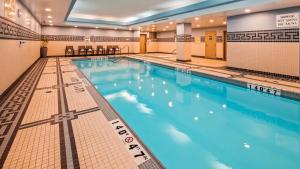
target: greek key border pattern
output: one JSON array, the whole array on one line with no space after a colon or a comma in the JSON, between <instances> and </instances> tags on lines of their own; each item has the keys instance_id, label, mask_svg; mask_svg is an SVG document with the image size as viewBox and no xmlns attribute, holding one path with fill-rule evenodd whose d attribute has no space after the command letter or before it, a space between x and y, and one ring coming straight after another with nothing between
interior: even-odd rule
<instances>
[{"instance_id":1,"label":"greek key border pattern","mask_svg":"<svg viewBox=\"0 0 300 169\"><path fill-rule=\"evenodd\" d=\"M41 35L23 26L13 22L5 18L0 16L0 39L6 39L23 40L27 40L40 41L41 39Z\"/></svg>"},{"instance_id":2,"label":"greek key border pattern","mask_svg":"<svg viewBox=\"0 0 300 169\"><path fill-rule=\"evenodd\" d=\"M90 37L92 42L139 42L140 40L140 38L136 37L117 37L101 36L92 36Z\"/></svg>"},{"instance_id":3,"label":"greek key border pattern","mask_svg":"<svg viewBox=\"0 0 300 169\"><path fill-rule=\"evenodd\" d=\"M119 37L101 36L90 36L90 41L93 42L139 42L140 39L137 37ZM73 41L82 42L85 40L85 36L66 35L42 35L42 40L53 41Z\"/></svg>"},{"instance_id":4,"label":"greek key border pattern","mask_svg":"<svg viewBox=\"0 0 300 169\"><path fill-rule=\"evenodd\" d=\"M299 29L297 28L293 29L283 29L271 30L253 31L233 32L228 32L227 39L228 42L298 42L299 44Z\"/></svg>"},{"instance_id":5,"label":"greek key border pattern","mask_svg":"<svg viewBox=\"0 0 300 169\"><path fill-rule=\"evenodd\" d=\"M194 37L191 36L193 35L187 35L183 34L185 35L177 35L176 38L176 42L193 42L194 41Z\"/></svg>"}]
</instances>

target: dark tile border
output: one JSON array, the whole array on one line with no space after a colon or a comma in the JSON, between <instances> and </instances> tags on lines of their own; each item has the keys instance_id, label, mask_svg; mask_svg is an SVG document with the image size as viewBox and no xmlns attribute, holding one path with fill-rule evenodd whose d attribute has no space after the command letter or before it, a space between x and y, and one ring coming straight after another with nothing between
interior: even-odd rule
<instances>
[{"instance_id":1,"label":"dark tile border","mask_svg":"<svg viewBox=\"0 0 300 169\"><path fill-rule=\"evenodd\" d=\"M0 17L0 39L4 39L19 40L25 40L40 41L41 39L41 35L27 28L1 16Z\"/></svg>"},{"instance_id":2,"label":"dark tile border","mask_svg":"<svg viewBox=\"0 0 300 169\"><path fill-rule=\"evenodd\" d=\"M250 31L232 32L228 32L227 37L227 42L290 42L299 43L299 28L295 28L293 29L285 29L265 30Z\"/></svg>"},{"instance_id":3,"label":"dark tile border","mask_svg":"<svg viewBox=\"0 0 300 169\"><path fill-rule=\"evenodd\" d=\"M6 132L5 135L1 135L0 156L0 168L2 168L4 164L10 149L17 134L18 130L20 126L35 90L47 62L47 59L39 59L36 63L31 66L17 81L14 85L16 87L11 87L11 91L9 91L5 97L1 98L0 111L1 118L5 118L0 121L0 128L5 127ZM9 124L9 126L6 125Z\"/></svg>"}]
</instances>

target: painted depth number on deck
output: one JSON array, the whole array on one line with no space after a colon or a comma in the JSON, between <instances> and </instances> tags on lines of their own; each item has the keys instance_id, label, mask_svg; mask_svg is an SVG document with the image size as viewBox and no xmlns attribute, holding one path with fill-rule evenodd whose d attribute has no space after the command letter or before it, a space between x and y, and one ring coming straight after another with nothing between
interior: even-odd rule
<instances>
[{"instance_id":1,"label":"painted depth number on deck","mask_svg":"<svg viewBox=\"0 0 300 169\"><path fill-rule=\"evenodd\" d=\"M258 91L274 95L279 96L281 95L281 90L269 87L259 85L255 84L248 83L247 85L247 89L248 87L249 89Z\"/></svg>"},{"instance_id":2,"label":"painted depth number on deck","mask_svg":"<svg viewBox=\"0 0 300 169\"><path fill-rule=\"evenodd\" d=\"M146 151L143 148L134 136L126 126L120 119L116 119L116 120L111 121L111 124L114 129L124 144L126 148L133 157L138 165L150 159L150 157Z\"/></svg>"}]
</instances>

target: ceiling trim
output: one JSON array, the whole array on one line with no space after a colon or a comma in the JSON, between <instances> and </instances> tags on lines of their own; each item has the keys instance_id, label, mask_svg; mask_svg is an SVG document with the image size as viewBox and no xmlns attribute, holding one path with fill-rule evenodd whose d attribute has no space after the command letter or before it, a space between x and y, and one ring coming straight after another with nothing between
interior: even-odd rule
<instances>
[{"instance_id":1,"label":"ceiling trim","mask_svg":"<svg viewBox=\"0 0 300 169\"><path fill-rule=\"evenodd\" d=\"M215 7L237 2L241 1L245 1L243 0L209 0L202 2L201 2L184 7L177 9L175 9L158 14L143 18L130 22L118 22L114 21L98 20L89 19L73 18L69 18L71 12L77 0L72 0L70 7L69 7L67 15L65 17L65 21L67 22L82 23L101 24L117 26L130 26L147 22L152 21L160 20L163 19L167 19L168 17L172 17L178 15L184 14L197 11Z\"/></svg>"}]
</instances>

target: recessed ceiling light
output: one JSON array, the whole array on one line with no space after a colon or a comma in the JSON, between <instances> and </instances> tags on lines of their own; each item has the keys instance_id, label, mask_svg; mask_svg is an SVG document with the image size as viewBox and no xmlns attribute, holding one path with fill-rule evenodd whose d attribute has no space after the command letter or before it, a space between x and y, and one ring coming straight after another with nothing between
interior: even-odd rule
<instances>
[{"instance_id":1,"label":"recessed ceiling light","mask_svg":"<svg viewBox=\"0 0 300 169\"><path fill-rule=\"evenodd\" d=\"M45 11L50 12L52 10L49 8L45 8Z\"/></svg>"},{"instance_id":2,"label":"recessed ceiling light","mask_svg":"<svg viewBox=\"0 0 300 169\"><path fill-rule=\"evenodd\" d=\"M166 29L163 29L163 31L166 31Z\"/></svg>"},{"instance_id":3,"label":"recessed ceiling light","mask_svg":"<svg viewBox=\"0 0 300 169\"><path fill-rule=\"evenodd\" d=\"M166 26L166 28L169 28L169 26Z\"/></svg>"},{"instance_id":4,"label":"recessed ceiling light","mask_svg":"<svg viewBox=\"0 0 300 169\"><path fill-rule=\"evenodd\" d=\"M76 28L79 26L74 26Z\"/></svg>"},{"instance_id":5,"label":"recessed ceiling light","mask_svg":"<svg viewBox=\"0 0 300 169\"><path fill-rule=\"evenodd\" d=\"M223 25L226 25L228 23L225 21L224 20Z\"/></svg>"},{"instance_id":6,"label":"recessed ceiling light","mask_svg":"<svg viewBox=\"0 0 300 169\"><path fill-rule=\"evenodd\" d=\"M26 21L30 21L30 19L28 18L26 18Z\"/></svg>"},{"instance_id":7,"label":"recessed ceiling light","mask_svg":"<svg viewBox=\"0 0 300 169\"><path fill-rule=\"evenodd\" d=\"M119 28L114 28L116 30Z\"/></svg>"},{"instance_id":8,"label":"recessed ceiling light","mask_svg":"<svg viewBox=\"0 0 300 169\"><path fill-rule=\"evenodd\" d=\"M47 22L52 23L52 20L50 20Z\"/></svg>"},{"instance_id":9,"label":"recessed ceiling light","mask_svg":"<svg viewBox=\"0 0 300 169\"><path fill-rule=\"evenodd\" d=\"M199 20L199 18L197 17L193 18L196 20Z\"/></svg>"},{"instance_id":10,"label":"recessed ceiling light","mask_svg":"<svg viewBox=\"0 0 300 169\"><path fill-rule=\"evenodd\" d=\"M174 23L172 21L168 23L171 25Z\"/></svg>"},{"instance_id":11,"label":"recessed ceiling light","mask_svg":"<svg viewBox=\"0 0 300 169\"><path fill-rule=\"evenodd\" d=\"M152 25L152 27L155 27L155 25Z\"/></svg>"},{"instance_id":12,"label":"recessed ceiling light","mask_svg":"<svg viewBox=\"0 0 300 169\"><path fill-rule=\"evenodd\" d=\"M53 17L49 15L49 16L46 17L50 19Z\"/></svg>"},{"instance_id":13,"label":"recessed ceiling light","mask_svg":"<svg viewBox=\"0 0 300 169\"><path fill-rule=\"evenodd\" d=\"M97 29L100 27L95 27Z\"/></svg>"},{"instance_id":14,"label":"recessed ceiling light","mask_svg":"<svg viewBox=\"0 0 300 169\"><path fill-rule=\"evenodd\" d=\"M200 27L199 23L198 25L195 26Z\"/></svg>"},{"instance_id":15,"label":"recessed ceiling light","mask_svg":"<svg viewBox=\"0 0 300 169\"><path fill-rule=\"evenodd\" d=\"M244 10L246 13L250 13L252 11L250 9L246 9Z\"/></svg>"},{"instance_id":16,"label":"recessed ceiling light","mask_svg":"<svg viewBox=\"0 0 300 169\"><path fill-rule=\"evenodd\" d=\"M48 24L51 26L53 26L53 24Z\"/></svg>"},{"instance_id":17,"label":"recessed ceiling light","mask_svg":"<svg viewBox=\"0 0 300 169\"><path fill-rule=\"evenodd\" d=\"M212 19L210 19L210 23L213 23L215 21Z\"/></svg>"}]
</instances>

